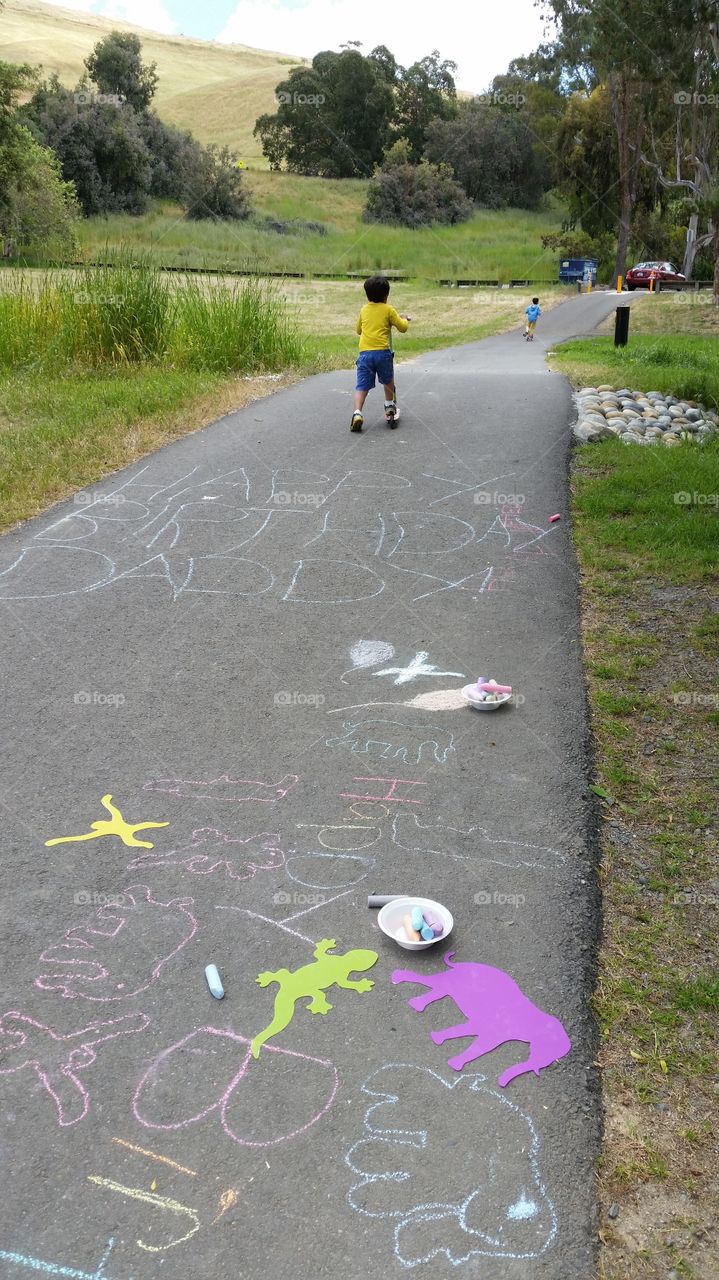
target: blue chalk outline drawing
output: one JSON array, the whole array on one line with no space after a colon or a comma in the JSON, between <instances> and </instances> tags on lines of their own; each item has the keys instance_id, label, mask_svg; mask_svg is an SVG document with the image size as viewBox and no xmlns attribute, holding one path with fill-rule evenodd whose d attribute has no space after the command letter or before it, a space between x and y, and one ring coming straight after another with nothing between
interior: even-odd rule
<instances>
[{"instance_id":1,"label":"blue chalk outline drawing","mask_svg":"<svg viewBox=\"0 0 719 1280\"><path fill-rule=\"evenodd\" d=\"M325 746L349 746L353 753L378 755L383 759L389 760L400 759L406 764L424 764L428 755L436 764L446 764L449 754L454 751L454 736L448 729L434 725L414 725L378 718L342 721L342 733L325 740Z\"/></svg>"},{"instance_id":2,"label":"blue chalk outline drawing","mask_svg":"<svg viewBox=\"0 0 719 1280\"><path fill-rule=\"evenodd\" d=\"M408 1181L412 1175L408 1172L390 1168L395 1161L389 1159L387 1171L367 1173L352 1162L355 1151L370 1142L389 1144L395 1157L399 1148L412 1148L416 1155L428 1148L428 1130L423 1127L420 1113L416 1129L377 1127L370 1118L377 1108L396 1105L402 1095L391 1082L383 1087L377 1080L382 1074L397 1071L416 1071L430 1077L447 1090L455 1090L462 1080L448 1080L429 1068L409 1063L387 1063L373 1072L362 1085L362 1092L378 1100L369 1106L363 1119L366 1135L353 1144L345 1154L345 1164L362 1179L352 1185L346 1196L352 1210L372 1218L394 1220L394 1255L404 1268L413 1268L444 1254L453 1267L468 1261L474 1256L519 1260L537 1258L546 1251L555 1240L558 1230L557 1213L541 1179L537 1158L540 1144L539 1136L530 1117L498 1090L488 1086L483 1075L465 1076L465 1105L468 1089L475 1093L488 1095L527 1126L526 1173L534 1198L527 1198L526 1187L517 1187L517 1200L505 1210L507 1223L528 1221L540 1214L539 1200L549 1222L546 1238L531 1251L514 1251L502 1241L467 1225L467 1214L474 1200L482 1196L487 1181L492 1181L491 1162L487 1162L488 1171L484 1182L473 1188L461 1203L427 1203L383 1211L364 1208L354 1202L353 1195L372 1183L383 1183L389 1186ZM423 1256L406 1256L403 1234L408 1227L452 1218L467 1236L467 1251L456 1257L449 1246L439 1243Z\"/></svg>"},{"instance_id":3,"label":"blue chalk outline drawing","mask_svg":"<svg viewBox=\"0 0 719 1280\"><path fill-rule=\"evenodd\" d=\"M115 1242L112 1236L108 1241L105 1250L96 1270L91 1273L57 1263L50 1262L30 1256L10 1251L0 1250L0 1260L52 1276L65 1277L69 1280L110 1280L105 1270L106 1264Z\"/></svg>"}]
</instances>

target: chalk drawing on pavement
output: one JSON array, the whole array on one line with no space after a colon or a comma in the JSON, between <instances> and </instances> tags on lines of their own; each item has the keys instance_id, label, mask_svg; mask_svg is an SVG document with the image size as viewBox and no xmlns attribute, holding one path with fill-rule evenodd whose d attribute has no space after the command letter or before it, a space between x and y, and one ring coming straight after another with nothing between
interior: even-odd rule
<instances>
[{"instance_id":1,"label":"chalk drawing on pavement","mask_svg":"<svg viewBox=\"0 0 719 1280\"><path fill-rule=\"evenodd\" d=\"M174 778L151 780L145 783L143 789L155 792L162 792L188 798L236 803L254 802L266 804L272 804L284 799L299 780L299 775L287 774L276 783L244 779L233 779L226 773L217 778L206 781Z\"/></svg>"},{"instance_id":2,"label":"chalk drawing on pavement","mask_svg":"<svg viewBox=\"0 0 719 1280\"><path fill-rule=\"evenodd\" d=\"M371 857L360 856L355 853L335 852L310 852L290 855L287 860L286 871L291 880L306 887L318 889L335 889L357 884L367 876L374 867L375 859Z\"/></svg>"},{"instance_id":3,"label":"chalk drawing on pavement","mask_svg":"<svg viewBox=\"0 0 719 1280\"><path fill-rule=\"evenodd\" d=\"M140 1080L133 1097L133 1115L144 1128L162 1131L176 1131L216 1116L225 1134L240 1146L266 1148L287 1141L309 1130L330 1109L339 1085L339 1073L331 1061L271 1045L266 1046L259 1063L253 1060L250 1040L227 1027L222 1029L206 1026L193 1031L158 1054ZM209 1077L204 1059L209 1052L212 1056L212 1073Z\"/></svg>"},{"instance_id":4,"label":"chalk drawing on pavement","mask_svg":"<svg viewBox=\"0 0 719 1280\"><path fill-rule=\"evenodd\" d=\"M197 1177L197 1171L191 1169L178 1163L170 1158L138 1146L114 1135L111 1141L135 1153L164 1164L178 1171L193 1177Z\"/></svg>"},{"instance_id":5,"label":"chalk drawing on pavement","mask_svg":"<svg viewBox=\"0 0 719 1280\"><path fill-rule=\"evenodd\" d=\"M197 922L191 911L194 899L185 897L162 902L154 898L150 886L133 884L124 891L120 907L101 906L88 923L68 929L61 943L51 945L41 954L39 964L47 967L35 981L35 986L43 990L59 992L65 998L79 998L102 1003L114 1002L137 995L155 982L164 968L197 932Z\"/></svg>"},{"instance_id":6,"label":"chalk drawing on pavement","mask_svg":"<svg viewBox=\"0 0 719 1280\"><path fill-rule=\"evenodd\" d=\"M440 822L434 825L423 825L414 812L398 811L393 820L393 843L398 847L415 853L432 853L463 861L479 861L507 867L525 867L543 870L562 864L566 861L566 855L554 848L489 835L486 829L478 826L462 829Z\"/></svg>"},{"instance_id":7,"label":"chalk drawing on pavement","mask_svg":"<svg viewBox=\"0 0 719 1280\"><path fill-rule=\"evenodd\" d=\"M557 1214L541 1180L538 1159L540 1144L534 1122L502 1093L486 1086L482 1075L467 1075L449 1081L427 1067L391 1062L372 1073L361 1088L373 1100L364 1114L364 1135L349 1148L344 1161L357 1179L347 1192L350 1208L366 1216L386 1221L393 1232L395 1258L407 1269L444 1257L455 1267L475 1257L526 1259L540 1257L555 1240L558 1228ZM456 1158L448 1159L448 1133L457 1134Z\"/></svg>"},{"instance_id":8,"label":"chalk drawing on pavement","mask_svg":"<svg viewBox=\"0 0 719 1280\"><path fill-rule=\"evenodd\" d=\"M162 1245L151 1245L138 1238L136 1242L137 1246L147 1252L158 1253L177 1246L187 1241L200 1230L201 1223L197 1211L188 1207L169 1197L160 1196L136 1187L129 1187L98 1175L88 1175L87 1180L100 1187L125 1196L130 1199L151 1205L158 1210L189 1217L194 1225L185 1234Z\"/></svg>"},{"instance_id":9,"label":"chalk drawing on pavement","mask_svg":"<svg viewBox=\"0 0 719 1280\"><path fill-rule=\"evenodd\" d=\"M20 1072L32 1073L47 1092L55 1105L59 1125L65 1127L78 1123L87 1115L90 1105L90 1094L78 1073L93 1065L96 1060L99 1047L123 1036L145 1030L150 1020L142 1013L125 1015L109 1021L94 1022L79 1030L66 1034L59 1034L50 1027L16 1011L9 1011L0 1018L0 1076L10 1076Z\"/></svg>"},{"instance_id":10,"label":"chalk drawing on pavement","mask_svg":"<svg viewBox=\"0 0 719 1280\"><path fill-rule=\"evenodd\" d=\"M47 1275L61 1277L65 1280L111 1280L105 1269L114 1245L114 1239L110 1237L97 1268L91 1273L56 1262L51 1262L29 1255L7 1250L0 1250L0 1260L15 1266ZM132 1276L127 1279L132 1280Z\"/></svg>"},{"instance_id":11,"label":"chalk drawing on pavement","mask_svg":"<svg viewBox=\"0 0 719 1280\"><path fill-rule=\"evenodd\" d=\"M194 875L210 875L217 872L219 878L240 881L253 878L258 871L275 869L284 866L285 854L279 846L277 833L262 832L248 837L236 837L225 834L212 827L194 829L189 845L166 852L141 854L128 864L128 870L152 870L179 866Z\"/></svg>"},{"instance_id":12,"label":"chalk drawing on pavement","mask_svg":"<svg viewBox=\"0 0 719 1280\"><path fill-rule=\"evenodd\" d=\"M450 753L454 751L454 737L448 729L432 725L412 725L394 721L370 718L343 722L343 734L326 739L325 746L349 747L353 753L370 754L386 759L399 759L408 764L425 764L432 760L438 764L446 763Z\"/></svg>"}]
</instances>

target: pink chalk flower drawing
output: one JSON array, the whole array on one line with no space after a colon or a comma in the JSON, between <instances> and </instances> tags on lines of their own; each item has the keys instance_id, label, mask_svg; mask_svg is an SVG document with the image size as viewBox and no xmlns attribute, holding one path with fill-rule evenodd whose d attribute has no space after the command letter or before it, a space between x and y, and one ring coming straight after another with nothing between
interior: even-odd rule
<instances>
[{"instance_id":1,"label":"pink chalk flower drawing","mask_svg":"<svg viewBox=\"0 0 719 1280\"><path fill-rule=\"evenodd\" d=\"M197 922L190 910L193 898L177 898L165 903L154 898L150 886L130 885L123 893L122 906L101 906L88 923L76 926L67 931L62 942L49 946L40 956L40 965L48 966L36 979L34 985L40 989L59 992L66 998L79 998L105 1003L127 999L144 991L156 980L166 964L181 950L197 931Z\"/></svg>"},{"instance_id":2,"label":"pink chalk flower drawing","mask_svg":"<svg viewBox=\"0 0 719 1280\"><path fill-rule=\"evenodd\" d=\"M503 1094L487 1086L482 1075L467 1074L449 1081L419 1064L386 1064L368 1076L362 1091L371 1101L364 1118L364 1135L349 1148L344 1160L356 1178L347 1195L350 1208L365 1216L385 1220L393 1229L395 1258L407 1269L444 1257L455 1267L475 1257L521 1259L539 1258L555 1240L558 1227L556 1211L541 1180L538 1158L540 1143L533 1121Z\"/></svg>"},{"instance_id":3,"label":"pink chalk flower drawing","mask_svg":"<svg viewBox=\"0 0 719 1280\"><path fill-rule=\"evenodd\" d=\"M139 855L128 864L128 870L151 870L173 866L182 867L192 874L209 875L215 872L231 880L244 880L253 878L257 871L275 869L285 865L285 854L279 847L279 834L263 832L245 838L229 836L212 827L194 829L189 845L163 853L151 853Z\"/></svg>"},{"instance_id":4,"label":"pink chalk flower drawing","mask_svg":"<svg viewBox=\"0 0 719 1280\"><path fill-rule=\"evenodd\" d=\"M9 1011L0 1018L0 1076L8 1076L24 1071L32 1071L55 1103L59 1124L67 1127L82 1120L88 1112L90 1101L89 1093L77 1073L92 1065L96 1061L98 1047L119 1037L144 1030L150 1021L145 1014L128 1014L113 1020L92 1023L80 1030L62 1036L43 1024L16 1011Z\"/></svg>"},{"instance_id":5,"label":"pink chalk flower drawing","mask_svg":"<svg viewBox=\"0 0 719 1280\"><path fill-rule=\"evenodd\" d=\"M436 973L419 973L407 970L395 970L392 974L392 983L411 982L428 987L429 991L408 1001L411 1008L422 1012L429 1004L447 997L451 998L466 1018L465 1022L431 1033L431 1038L437 1046L448 1040L475 1036L474 1041L466 1050L448 1060L448 1065L458 1071L469 1063L509 1041L524 1041L530 1044L529 1058L505 1070L497 1082L503 1088L516 1077L529 1072L536 1074L565 1056L571 1050L571 1043L560 1021L531 1003L508 973L490 966L477 963L451 963L452 951L442 957L447 968Z\"/></svg>"}]
</instances>

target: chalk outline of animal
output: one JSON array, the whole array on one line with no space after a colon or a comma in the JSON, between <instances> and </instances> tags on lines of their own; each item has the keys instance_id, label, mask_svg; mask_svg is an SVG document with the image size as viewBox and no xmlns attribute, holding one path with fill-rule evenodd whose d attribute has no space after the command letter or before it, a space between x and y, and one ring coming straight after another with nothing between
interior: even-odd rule
<instances>
[{"instance_id":1,"label":"chalk outline of animal","mask_svg":"<svg viewBox=\"0 0 719 1280\"><path fill-rule=\"evenodd\" d=\"M215 800L224 803L275 803L286 797L299 780L299 775L286 774L276 783L266 783L258 780L244 779L232 779L227 772L222 775L208 781L200 781L175 778L155 779L144 783L143 790L167 792L182 798ZM230 786L261 788L265 791L276 791L275 795L268 796L257 793L252 793L245 796L222 796L210 790L218 784L226 784ZM184 791L180 788L202 788L205 790Z\"/></svg>"},{"instance_id":2,"label":"chalk outline of animal","mask_svg":"<svg viewBox=\"0 0 719 1280\"><path fill-rule=\"evenodd\" d=\"M165 903L154 897L152 888L145 884L131 884L122 892L123 904L118 907L102 906L84 923L67 929L61 942L51 944L42 952L38 963L49 968L35 979L34 986L39 989L60 993L63 998L74 999L79 998L98 1003L112 1003L138 995L154 983L163 968L197 934L198 922L190 910L194 905L194 898L186 896L173 898ZM84 981L102 983L112 975L101 959L95 958L94 936L108 944L118 936L122 939L122 931L132 918L132 910L139 906L157 907L163 910L173 909L179 919L187 920L189 930L170 952L155 958L154 968L144 983L131 992L123 991L121 995L97 995L85 989L74 990L74 986Z\"/></svg>"},{"instance_id":3,"label":"chalk outline of animal","mask_svg":"<svg viewBox=\"0 0 719 1280\"><path fill-rule=\"evenodd\" d=\"M323 939L317 943L313 955L315 960L292 972L284 968L274 972L264 971L255 979L258 985L265 987L275 981L279 988L275 996L273 1019L268 1026L252 1040L251 1051L254 1058L258 1058L261 1046L288 1026L292 1020L297 1002L304 997L311 998L305 1008L312 1014L327 1014L333 1007L326 999L324 991L333 985L362 994L372 990L375 981L369 979L351 980L349 974L354 971L362 972L372 967L378 961L378 953L365 949L354 949L335 957L326 954L337 946L335 939Z\"/></svg>"},{"instance_id":4,"label":"chalk outline of animal","mask_svg":"<svg viewBox=\"0 0 719 1280\"><path fill-rule=\"evenodd\" d=\"M557 1237L558 1223L556 1210L542 1179L538 1161L540 1141L533 1119L506 1096L487 1084L484 1075L467 1073L449 1081L430 1068L410 1063L386 1063L372 1072L362 1086L362 1093L380 1100L370 1104L365 1112L363 1136L351 1145L345 1155L345 1165L362 1180L349 1188L346 1201L354 1211L372 1218L395 1219L394 1254L403 1267L409 1268L429 1262L438 1256L445 1255L453 1267L465 1262L473 1256L506 1257L517 1259L536 1258L545 1252ZM458 1087L493 1098L505 1109L527 1125L530 1137L527 1153L533 1192L540 1196L550 1221L548 1237L538 1250L500 1253L482 1247L478 1233L467 1228L466 1213L479 1188L473 1188L463 1202L458 1204L430 1204L414 1206L406 1213L398 1209L368 1210L355 1203L354 1193L371 1184L399 1179L395 1168L369 1173L354 1163L355 1151L369 1140L423 1150L427 1144L426 1116L420 1111L417 1129L398 1127L392 1123L391 1111L376 1122L374 1112L397 1103L401 1095L392 1085L376 1084L384 1072L409 1070L424 1073L452 1094ZM470 1237L468 1252L455 1257L443 1243L435 1245L424 1257L407 1257L403 1250L403 1230L407 1225L435 1221L455 1217Z\"/></svg>"},{"instance_id":5,"label":"chalk outline of animal","mask_svg":"<svg viewBox=\"0 0 719 1280\"><path fill-rule=\"evenodd\" d=\"M474 1042L468 1049L448 1060L448 1065L456 1071L504 1044L515 1040L529 1044L530 1052L527 1059L510 1067L499 1076L498 1085L503 1088L518 1076L532 1071L539 1079L539 1072L563 1058L571 1049L571 1042L561 1022L535 1005L506 971L475 962L462 962L452 966L451 959L455 952L450 950L442 957L450 972L439 971L433 974L421 974L408 970L394 970L391 979L393 984L407 981L416 982L430 989L426 992L407 1001L410 1007L421 1012L430 1004L449 996L468 1020L464 1023L429 1033L433 1042L439 1045L450 1039L474 1037ZM524 1005L522 1012L527 1020L534 1021L534 1037L524 1034L526 1027L521 1025L501 1027L502 1008L492 1017L492 1007L485 1004L484 1032L477 1024L482 1016L476 1007L464 1009L449 986L452 970L459 967L472 968L480 978L480 971L500 974L513 1000ZM535 1041L544 1047L534 1049ZM485 997L479 992L477 1002Z\"/></svg>"},{"instance_id":6,"label":"chalk outline of animal","mask_svg":"<svg viewBox=\"0 0 719 1280\"><path fill-rule=\"evenodd\" d=\"M550 854L555 861L554 865L566 863L566 855L559 850L549 847L489 835L487 828L480 826L474 826L464 829L439 822L429 825L420 823L416 813L406 814L399 812L394 816L392 827L392 842L399 848L416 853L432 853L463 861L474 860L472 855L441 846L441 834L448 833L444 842L448 845L456 844L459 850L462 840L471 838L474 845L480 840L494 846L505 846L509 849L529 850L539 854ZM500 858L490 858L480 857L478 861L514 868L518 865L533 869L545 870L552 869L553 864L547 864L538 858L531 860L505 861ZM414 819L414 830L409 832L410 844L403 843L400 835L407 839L407 830L400 831L400 827L410 826L411 819Z\"/></svg>"},{"instance_id":7,"label":"chalk outline of animal","mask_svg":"<svg viewBox=\"0 0 719 1280\"><path fill-rule=\"evenodd\" d=\"M391 740L366 737L366 746L358 747L355 743L351 748L352 752L358 754L369 754L372 746L385 748L378 753L382 759L400 759L407 764L421 764L423 747L429 742L433 748L432 756L437 764L445 764L450 753L454 751L454 735L446 728L434 725L424 725L413 726L400 722L373 718L359 721L343 721L344 734L326 739L325 746L345 745L351 741L352 735L364 725L388 725L404 731L403 737L424 734L416 752L416 757L408 760L407 755L411 748L407 745L395 746ZM440 748L440 739L449 737L449 743L445 748ZM439 738L426 736L431 731L441 736Z\"/></svg>"}]
</instances>

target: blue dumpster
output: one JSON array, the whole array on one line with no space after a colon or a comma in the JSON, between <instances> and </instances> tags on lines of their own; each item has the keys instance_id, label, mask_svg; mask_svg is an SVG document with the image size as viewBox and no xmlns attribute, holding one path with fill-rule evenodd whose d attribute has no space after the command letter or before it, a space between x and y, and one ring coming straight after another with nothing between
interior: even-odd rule
<instances>
[{"instance_id":1,"label":"blue dumpster","mask_svg":"<svg viewBox=\"0 0 719 1280\"><path fill-rule=\"evenodd\" d=\"M566 283L586 282L588 278L595 285L598 266L598 260L583 258L570 258L561 260L559 276L560 282Z\"/></svg>"}]
</instances>

